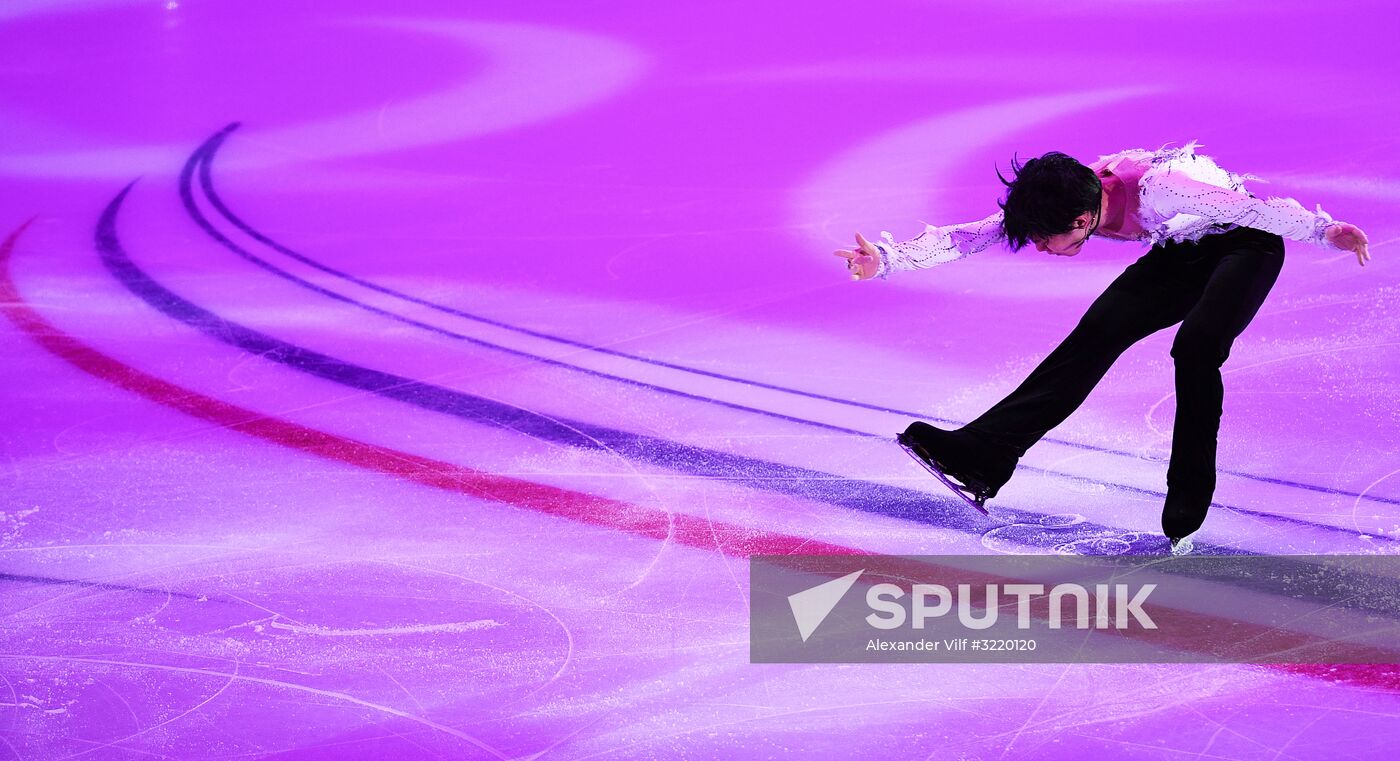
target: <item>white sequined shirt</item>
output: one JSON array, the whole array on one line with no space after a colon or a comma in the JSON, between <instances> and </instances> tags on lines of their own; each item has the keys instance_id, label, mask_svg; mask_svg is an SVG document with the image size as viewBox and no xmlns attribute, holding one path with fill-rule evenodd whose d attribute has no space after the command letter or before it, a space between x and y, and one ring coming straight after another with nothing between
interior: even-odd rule
<instances>
[{"instance_id":1,"label":"white sequined shirt","mask_svg":"<svg viewBox=\"0 0 1400 761\"><path fill-rule=\"evenodd\" d=\"M1260 178L1225 171L1211 157L1197 154L1195 141L1181 147L1155 150L1134 149L1100 157L1090 168L1111 171L1131 188L1135 180L1137 189L1136 210L1130 202L1123 228L1137 232L1132 238L1149 246L1166 241L1195 241L1206 235L1238 227L1248 227L1275 233L1285 238L1333 248L1324 236L1329 225L1338 224L1319 205L1313 213L1291 198L1256 198L1245 189L1244 182ZM919 236L897 243L887 231L876 244L883 256L876 277L887 278L890 272L927 268L961 259L984 250L1003 239L1001 210L977 222L938 227L929 224Z\"/></svg>"}]
</instances>

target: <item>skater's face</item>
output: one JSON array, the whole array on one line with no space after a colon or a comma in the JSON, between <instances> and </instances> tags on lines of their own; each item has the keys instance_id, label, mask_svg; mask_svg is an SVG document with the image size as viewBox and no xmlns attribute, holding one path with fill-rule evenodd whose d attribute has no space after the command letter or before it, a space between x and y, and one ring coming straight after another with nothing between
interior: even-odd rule
<instances>
[{"instance_id":1,"label":"skater's face","mask_svg":"<svg viewBox=\"0 0 1400 761\"><path fill-rule=\"evenodd\" d=\"M1038 251L1063 256L1073 256L1078 253L1089 236L1093 219L1093 214L1086 212L1075 219L1071 231L1049 236L1043 236L1033 237L1032 240Z\"/></svg>"}]
</instances>

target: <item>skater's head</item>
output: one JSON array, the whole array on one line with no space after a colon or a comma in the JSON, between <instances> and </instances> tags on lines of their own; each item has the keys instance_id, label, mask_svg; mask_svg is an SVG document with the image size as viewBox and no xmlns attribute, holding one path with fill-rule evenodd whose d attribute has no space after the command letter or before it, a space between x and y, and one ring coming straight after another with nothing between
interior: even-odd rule
<instances>
[{"instance_id":1,"label":"skater's head","mask_svg":"<svg viewBox=\"0 0 1400 761\"><path fill-rule=\"evenodd\" d=\"M1061 255L1074 255L1098 226L1102 200L1102 184L1094 171L1070 156L1059 152L1051 152L1023 163L1012 158L1013 179L1007 180L998 169L997 175L1008 188L1005 200L998 202L1004 213L1003 228L1008 244L1013 252L1033 243L1038 250Z\"/></svg>"}]
</instances>

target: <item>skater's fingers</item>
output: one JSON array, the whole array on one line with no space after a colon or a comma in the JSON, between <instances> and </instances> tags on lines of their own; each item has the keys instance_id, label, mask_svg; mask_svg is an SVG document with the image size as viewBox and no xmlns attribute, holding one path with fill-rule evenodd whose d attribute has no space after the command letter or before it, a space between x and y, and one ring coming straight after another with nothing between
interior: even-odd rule
<instances>
[{"instance_id":1,"label":"skater's fingers","mask_svg":"<svg viewBox=\"0 0 1400 761\"><path fill-rule=\"evenodd\" d=\"M837 256L844 257L849 259L854 257L857 255L855 251L842 250L838 250L832 253Z\"/></svg>"},{"instance_id":2,"label":"skater's fingers","mask_svg":"<svg viewBox=\"0 0 1400 761\"><path fill-rule=\"evenodd\" d=\"M872 252L874 249L873 245L863 237L862 233L856 232L855 237L858 245L861 250L868 252Z\"/></svg>"}]
</instances>

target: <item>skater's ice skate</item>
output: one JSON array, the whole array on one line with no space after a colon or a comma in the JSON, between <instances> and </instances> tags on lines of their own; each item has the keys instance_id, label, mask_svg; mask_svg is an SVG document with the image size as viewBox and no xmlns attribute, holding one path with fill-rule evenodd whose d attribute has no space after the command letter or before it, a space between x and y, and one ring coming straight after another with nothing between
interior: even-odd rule
<instances>
[{"instance_id":1,"label":"skater's ice skate","mask_svg":"<svg viewBox=\"0 0 1400 761\"><path fill-rule=\"evenodd\" d=\"M967 503L985 515L989 514L984 503L996 494L1000 484L990 486L980 474L958 463L950 448L945 447L942 451L930 451L927 441L930 434L948 437L953 434L917 422L895 437L896 441L910 456Z\"/></svg>"}]
</instances>

